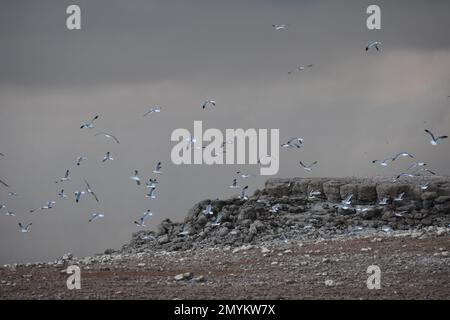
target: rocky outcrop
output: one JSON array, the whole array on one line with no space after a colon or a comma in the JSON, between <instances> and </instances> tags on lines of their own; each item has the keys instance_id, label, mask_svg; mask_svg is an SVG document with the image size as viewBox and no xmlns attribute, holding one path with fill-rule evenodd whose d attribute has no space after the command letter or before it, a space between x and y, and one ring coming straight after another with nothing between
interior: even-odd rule
<instances>
[{"instance_id":1,"label":"rocky outcrop","mask_svg":"<svg viewBox=\"0 0 450 320\"><path fill-rule=\"evenodd\" d=\"M375 178L310 178L268 179L263 190L258 190L245 201L235 198L224 200L205 200L198 203L189 211L183 222L173 222L168 219L162 221L155 231L142 231L134 234L131 243L125 246L123 250L140 250L149 248L169 250L183 250L199 247L222 245L239 246L252 243L271 241L285 241L324 238L339 235L344 235L368 232L389 232L396 230L420 229L432 226L446 229L450 224L450 177L419 177L396 181L389 178L377 177ZM352 194L351 205L343 205L341 201ZM214 213L206 215L203 211L209 203Z\"/></svg>"}]
</instances>

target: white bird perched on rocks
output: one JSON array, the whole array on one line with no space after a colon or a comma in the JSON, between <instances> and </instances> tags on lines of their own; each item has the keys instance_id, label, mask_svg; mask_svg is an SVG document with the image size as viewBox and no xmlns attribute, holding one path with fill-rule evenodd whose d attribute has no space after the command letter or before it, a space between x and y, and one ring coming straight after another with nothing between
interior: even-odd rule
<instances>
[{"instance_id":1,"label":"white bird perched on rocks","mask_svg":"<svg viewBox=\"0 0 450 320\"><path fill-rule=\"evenodd\" d=\"M97 114L91 121L85 124L81 125L80 129L88 128L89 129L93 129L94 127L94 121L98 119L99 117Z\"/></svg>"},{"instance_id":2,"label":"white bird perched on rocks","mask_svg":"<svg viewBox=\"0 0 450 320\"><path fill-rule=\"evenodd\" d=\"M423 183L419 185L420 189L423 191L428 189L429 185L429 183L427 182L425 183Z\"/></svg>"},{"instance_id":3,"label":"white bird perched on rocks","mask_svg":"<svg viewBox=\"0 0 450 320\"><path fill-rule=\"evenodd\" d=\"M233 183L232 184L229 188L235 189L239 189L242 187L237 184L237 179L233 179Z\"/></svg>"},{"instance_id":4,"label":"white bird perched on rocks","mask_svg":"<svg viewBox=\"0 0 450 320\"><path fill-rule=\"evenodd\" d=\"M380 50L381 42L377 41L370 41L366 46L366 51L371 50L369 49L374 48L378 51Z\"/></svg>"},{"instance_id":5,"label":"white bird perched on rocks","mask_svg":"<svg viewBox=\"0 0 450 320\"><path fill-rule=\"evenodd\" d=\"M108 151L104 157L102 161L102 162L111 161L115 159L111 156L111 155L109 151Z\"/></svg>"},{"instance_id":6,"label":"white bird perched on rocks","mask_svg":"<svg viewBox=\"0 0 450 320\"><path fill-rule=\"evenodd\" d=\"M20 227L20 232L25 233L31 232L30 231L30 230L32 223L26 224L28 225L23 225L22 223L18 223L19 229Z\"/></svg>"},{"instance_id":7,"label":"white bird perched on rocks","mask_svg":"<svg viewBox=\"0 0 450 320\"><path fill-rule=\"evenodd\" d=\"M277 203L278 204L273 205L269 211L269 212L274 213L279 213L277 212L281 209L281 205Z\"/></svg>"},{"instance_id":8,"label":"white bird perched on rocks","mask_svg":"<svg viewBox=\"0 0 450 320\"><path fill-rule=\"evenodd\" d=\"M75 200L77 204L80 200L81 196L85 194L85 191L76 191L74 192L75 196Z\"/></svg>"},{"instance_id":9,"label":"white bird perched on rocks","mask_svg":"<svg viewBox=\"0 0 450 320\"><path fill-rule=\"evenodd\" d=\"M246 173L239 171L238 171L235 173L241 176L241 178L246 179L250 177L255 177L256 175L252 173Z\"/></svg>"},{"instance_id":10,"label":"white bird perched on rocks","mask_svg":"<svg viewBox=\"0 0 450 320\"><path fill-rule=\"evenodd\" d=\"M134 170L134 175L130 177L130 179L136 182L139 187L141 184L141 180L139 176L138 170Z\"/></svg>"},{"instance_id":11,"label":"white bird perched on rocks","mask_svg":"<svg viewBox=\"0 0 450 320\"><path fill-rule=\"evenodd\" d=\"M84 180L85 184L86 184L86 188L85 190L87 193L92 195L97 202L99 202L99 200L97 196L93 191L88 182L85 178Z\"/></svg>"},{"instance_id":12,"label":"white bird perched on rocks","mask_svg":"<svg viewBox=\"0 0 450 320\"><path fill-rule=\"evenodd\" d=\"M143 117L145 117L150 114L155 113L160 113L161 111L161 107L156 106L151 108L150 107L149 111L144 114Z\"/></svg>"},{"instance_id":13,"label":"white bird perched on rocks","mask_svg":"<svg viewBox=\"0 0 450 320\"><path fill-rule=\"evenodd\" d=\"M138 226L139 227L146 227L145 223L145 219L153 215L153 213L149 210L143 213L143 214L139 220L140 221L134 221L134 224Z\"/></svg>"},{"instance_id":14,"label":"white bird perched on rocks","mask_svg":"<svg viewBox=\"0 0 450 320\"><path fill-rule=\"evenodd\" d=\"M304 164L301 160L300 162L299 162L301 166L302 166L304 170L308 171L312 171L312 167L316 165L318 162L319 161L315 161L309 165Z\"/></svg>"},{"instance_id":15,"label":"white bird perched on rocks","mask_svg":"<svg viewBox=\"0 0 450 320\"><path fill-rule=\"evenodd\" d=\"M436 146L438 144L439 140L446 139L449 137L447 135L436 137L435 136L430 130L426 129L425 128L425 132L429 134L431 138L430 143L434 146Z\"/></svg>"},{"instance_id":16,"label":"white bird perched on rocks","mask_svg":"<svg viewBox=\"0 0 450 320\"><path fill-rule=\"evenodd\" d=\"M151 187L148 194L147 194L144 196L151 199L155 199L156 197L156 187Z\"/></svg>"},{"instance_id":17,"label":"white bird perched on rocks","mask_svg":"<svg viewBox=\"0 0 450 320\"><path fill-rule=\"evenodd\" d=\"M213 209L212 211L212 206L210 203L202 212L206 215L210 215L214 214Z\"/></svg>"},{"instance_id":18,"label":"white bird perched on rocks","mask_svg":"<svg viewBox=\"0 0 450 320\"><path fill-rule=\"evenodd\" d=\"M58 194L59 197L64 199L65 198L69 197L64 193L64 189L62 189Z\"/></svg>"},{"instance_id":19,"label":"white bird perched on rocks","mask_svg":"<svg viewBox=\"0 0 450 320\"><path fill-rule=\"evenodd\" d=\"M321 195L321 192L317 190L311 190L308 196L308 199L316 199L317 197L317 196Z\"/></svg>"},{"instance_id":20,"label":"white bird perched on rocks","mask_svg":"<svg viewBox=\"0 0 450 320\"><path fill-rule=\"evenodd\" d=\"M379 205L387 205L389 200L389 198L387 197L386 197L382 198L382 199L379 203Z\"/></svg>"},{"instance_id":21,"label":"white bird perched on rocks","mask_svg":"<svg viewBox=\"0 0 450 320\"><path fill-rule=\"evenodd\" d=\"M107 138L113 139L117 144L120 144L119 140L113 135L105 132L98 132L100 133L96 133L95 136L103 136Z\"/></svg>"},{"instance_id":22,"label":"white bird perched on rocks","mask_svg":"<svg viewBox=\"0 0 450 320\"><path fill-rule=\"evenodd\" d=\"M273 24L272 26L276 31L283 30L287 30L287 29L289 26L289 24L284 24L276 25L278 24Z\"/></svg>"},{"instance_id":23,"label":"white bird perched on rocks","mask_svg":"<svg viewBox=\"0 0 450 320\"><path fill-rule=\"evenodd\" d=\"M216 106L216 101L212 100L205 100L202 106L203 110L204 109L209 105Z\"/></svg>"},{"instance_id":24,"label":"white bird perched on rocks","mask_svg":"<svg viewBox=\"0 0 450 320\"><path fill-rule=\"evenodd\" d=\"M104 218L104 214L98 213L92 213L91 215L91 219L90 217L89 222L92 222L99 219Z\"/></svg>"},{"instance_id":25,"label":"white bird perched on rocks","mask_svg":"<svg viewBox=\"0 0 450 320\"><path fill-rule=\"evenodd\" d=\"M69 170L66 170L65 175L57 181L55 183L67 181L71 179L69 175Z\"/></svg>"},{"instance_id":26,"label":"white bird perched on rocks","mask_svg":"<svg viewBox=\"0 0 450 320\"><path fill-rule=\"evenodd\" d=\"M162 165L161 162L159 162L156 164L155 171L154 169L153 173L158 174L162 174L161 167L162 169Z\"/></svg>"},{"instance_id":27,"label":"white bird perched on rocks","mask_svg":"<svg viewBox=\"0 0 450 320\"><path fill-rule=\"evenodd\" d=\"M293 138L292 138L285 143L280 146L287 149L294 148L299 148L302 146L303 142L303 138L297 137Z\"/></svg>"},{"instance_id":28,"label":"white bird perched on rocks","mask_svg":"<svg viewBox=\"0 0 450 320\"><path fill-rule=\"evenodd\" d=\"M403 198L405 194L405 192L400 193L397 197L396 197L392 200L398 202L400 201L403 201Z\"/></svg>"},{"instance_id":29,"label":"white bird perched on rocks","mask_svg":"<svg viewBox=\"0 0 450 320\"><path fill-rule=\"evenodd\" d=\"M248 186L245 186L242 190L239 196L239 199L242 200L248 200L248 198L245 193L248 188Z\"/></svg>"},{"instance_id":30,"label":"white bird perched on rocks","mask_svg":"<svg viewBox=\"0 0 450 320\"><path fill-rule=\"evenodd\" d=\"M82 156L78 156L80 157L77 157L76 161L76 165L79 166L80 166L80 165L82 161L87 160L87 157Z\"/></svg>"}]
</instances>

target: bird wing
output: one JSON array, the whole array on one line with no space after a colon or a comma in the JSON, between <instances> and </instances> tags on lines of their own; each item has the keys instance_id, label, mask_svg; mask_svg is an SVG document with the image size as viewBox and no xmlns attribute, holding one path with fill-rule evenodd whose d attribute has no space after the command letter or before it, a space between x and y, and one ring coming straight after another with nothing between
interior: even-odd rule
<instances>
[{"instance_id":1,"label":"bird wing","mask_svg":"<svg viewBox=\"0 0 450 320\"><path fill-rule=\"evenodd\" d=\"M310 167L311 167L318 163L318 161L314 161L311 165Z\"/></svg>"},{"instance_id":2,"label":"bird wing","mask_svg":"<svg viewBox=\"0 0 450 320\"><path fill-rule=\"evenodd\" d=\"M434 134L430 131L427 129L425 129L425 132L429 134L434 141L435 139Z\"/></svg>"},{"instance_id":3,"label":"bird wing","mask_svg":"<svg viewBox=\"0 0 450 320\"><path fill-rule=\"evenodd\" d=\"M4 185L5 187L9 187L9 185L4 182L5 181L0 180L0 183Z\"/></svg>"},{"instance_id":4,"label":"bird wing","mask_svg":"<svg viewBox=\"0 0 450 320\"><path fill-rule=\"evenodd\" d=\"M446 139L449 137L445 135L446 136L441 136L436 139L436 141L442 139Z\"/></svg>"},{"instance_id":5,"label":"bird wing","mask_svg":"<svg viewBox=\"0 0 450 320\"><path fill-rule=\"evenodd\" d=\"M305 164L301 161L299 162L302 167L305 168L306 168Z\"/></svg>"},{"instance_id":6,"label":"bird wing","mask_svg":"<svg viewBox=\"0 0 450 320\"><path fill-rule=\"evenodd\" d=\"M90 194L94 197L97 202L99 202L99 200L97 196L94 192L91 191Z\"/></svg>"}]
</instances>

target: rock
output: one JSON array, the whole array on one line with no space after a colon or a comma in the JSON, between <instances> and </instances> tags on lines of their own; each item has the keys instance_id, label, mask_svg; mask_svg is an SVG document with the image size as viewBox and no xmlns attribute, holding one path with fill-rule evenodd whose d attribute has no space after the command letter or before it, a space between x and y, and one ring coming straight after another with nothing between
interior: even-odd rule
<instances>
[{"instance_id":1,"label":"rock","mask_svg":"<svg viewBox=\"0 0 450 320\"><path fill-rule=\"evenodd\" d=\"M221 227L218 232L218 235L221 237L223 237L227 235L230 231L227 227Z\"/></svg>"},{"instance_id":2,"label":"rock","mask_svg":"<svg viewBox=\"0 0 450 320\"><path fill-rule=\"evenodd\" d=\"M169 236L166 234L164 234L164 235L158 238L158 244L163 245L161 244L165 244L169 242Z\"/></svg>"},{"instance_id":3,"label":"rock","mask_svg":"<svg viewBox=\"0 0 450 320\"><path fill-rule=\"evenodd\" d=\"M272 251L270 250L266 247L262 247L261 249L261 253L264 254L270 253Z\"/></svg>"},{"instance_id":4,"label":"rock","mask_svg":"<svg viewBox=\"0 0 450 320\"><path fill-rule=\"evenodd\" d=\"M333 280L329 279L325 280L325 286L330 287L335 286L335 282Z\"/></svg>"},{"instance_id":5,"label":"rock","mask_svg":"<svg viewBox=\"0 0 450 320\"><path fill-rule=\"evenodd\" d=\"M254 207L249 207L245 208L240 210L242 211L239 212L237 220L239 221L246 220L252 220L252 221L256 219L256 211Z\"/></svg>"},{"instance_id":6,"label":"rock","mask_svg":"<svg viewBox=\"0 0 450 320\"><path fill-rule=\"evenodd\" d=\"M340 188L343 183L344 182L334 181L330 181L323 183L323 192L327 198L328 201L335 202L339 202L341 201Z\"/></svg>"},{"instance_id":7,"label":"rock","mask_svg":"<svg viewBox=\"0 0 450 320\"><path fill-rule=\"evenodd\" d=\"M434 203L437 204L442 204L450 202L450 196L441 196L434 199Z\"/></svg>"},{"instance_id":8,"label":"rock","mask_svg":"<svg viewBox=\"0 0 450 320\"><path fill-rule=\"evenodd\" d=\"M436 192L424 192L421 197L422 200L425 201L431 201L437 198L438 196Z\"/></svg>"}]
</instances>

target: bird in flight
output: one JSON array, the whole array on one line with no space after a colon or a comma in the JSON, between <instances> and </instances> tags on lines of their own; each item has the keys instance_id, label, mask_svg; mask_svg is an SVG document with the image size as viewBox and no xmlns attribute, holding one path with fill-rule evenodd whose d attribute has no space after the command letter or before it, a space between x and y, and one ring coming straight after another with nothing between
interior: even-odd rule
<instances>
[{"instance_id":1,"label":"bird in flight","mask_svg":"<svg viewBox=\"0 0 450 320\"><path fill-rule=\"evenodd\" d=\"M94 128L94 124L95 120L96 120L100 117L97 115L89 122L81 125L80 129L89 128L87 129L92 129Z\"/></svg>"},{"instance_id":2,"label":"bird in flight","mask_svg":"<svg viewBox=\"0 0 450 320\"><path fill-rule=\"evenodd\" d=\"M75 200L77 204L80 200L81 196L85 194L85 191L75 191L74 194L75 196Z\"/></svg>"},{"instance_id":3,"label":"bird in flight","mask_svg":"<svg viewBox=\"0 0 450 320\"><path fill-rule=\"evenodd\" d=\"M63 198L67 198L67 196L64 192L64 189L62 189L58 194L59 197L65 199Z\"/></svg>"},{"instance_id":4,"label":"bird in flight","mask_svg":"<svg viewBox=\"0 0 450 320\"><path fill-rule=\"evenodd\" d=\"M233 179L233 183L232 184L229 188L234 189L239 189L242 187L237 184L237 179Z\"/></svg>"},{"instance_id":5,"label":"bird in flight","mask_svg":"<svg viewBox=\"0 0 450 320\"><path fill-rule=\"evenodd\" d=\"M86 183L86 187L85 191L93 196L98 203L99 201L99 200L97 196L92 190L87 180L85 179L84 178L85 185Z\"/></svg>"},{"instance_id":6,"label":"bird in flight","mask_svg":"<svg viewBox=\"0 0 450 320\"><path fill-rule=\"evenodd\" d=\"M22 223L18 223L19 229L20 227L20 232L25 233L31 232L30 231L30 230L32 223L30 223L24 226Z\"/></svg>"},{"instance_id":7,"label":"bird in flight","mask_svg":"<svg viewBox=\"0 0 450 320\"><path fill-rule=\"evenodd\" d=\"M316 165L318 161L315 161L309 165L304 164L301 160L300 162L299 162L301 166L302 166L304 170L308 171L312 171L312 167Z\"/></svg>"},{"instance_id":8,"label":"bird in flight","mask_svg":"<svg viewBox=\"0 0 450 320\"><path fill-rule=\"evenodd\" d=\"M151 179L150 177L149 182L146 183L146 187L149 188L156 188L159 183L157 180L158 179Z\"/></svg>"},{"instance_id":9,"label":"bird in flight","mask_svg":"<svg viewBox=\"0 0 450 320\"><path fill-rule=\"evenodd\" d=\"M239 171L238 171L235 173L241 176L241 178L246 179L250 177L254 177L256 175L252 173L246 173Z\"/></svg>"},{"instance_id":10,"label":"bird in flight","mask_svg":"<svg viewBox=\"0 0 450 320\"><path fill-rule=\"evenodd\" d=\"M245 186L242 190L239 196L239 199L242 200L248 200L248 197L246 195L246 191L248 188L248 186Z\"/></svg>"},{"instance_id":11,"label":"bird in flight","mask_svg":"<svg viewBox=\"0 0 450 320\"><path fill-rule=\"evenodd\" d=\"M425 128L425 132L429 134L431 138L430 143L434 146L436 146L438 144L439 140L446 139L449 137L447 135L436 137L435 136L430 130L426 129Z\"/></svg>"},{"instance_id":12,"label":"bird in flight","mask_svg":"<svg viewBox=\"0 0 450 320\"><path fill-rule=\"evenodd\" d=\"M158 174L162 174L161 169L162 167L161 162L158 162L156 166L154 171L153 172L153 173Z\"/></svg>"},{"instance_id":13,"label":"bird in flight","mask_svg":"<svg viewBox=\"0 0 450 320\"><path fill-rule=\"evenodd\" d=\"M210 215L214 214L213 209L212 211L212 206L210 203L202 212L206 215Z\"/></svg>"},{"instance_id":14,"label":"bird in flight","mask_svg":"<svg viewBox=\"0 0 450 320\"><path fill-rule=\"evenodd\" d=\"M139 187L141 184L141 180L138 173L138 170L134 170L134 175L130 177L130 179L136 182Z\"/></svg>"},{"instance_id":15,"label":"bird in flight","mask_svg":"<svg viewBox=\"0 0 450 320\"><path fill-rule=\"evenodd\" d=\"M144 196L151 199L155 199L156 197L156 187L151 187L148 194L147 194Z\"/></svg>"},{"instance_id":16,"label":"bird in flight","mask_svg":"<svg viewBox=\"0 0 450 320\"><path fill-rule=\"evenodd\" d=\"M113 135L105 132L100 132L94 135L96 136L100 136L100 135L105 137L108 138L112 139L118 144L120 144L119 140Z\"/></svg>"},{"instance_id":17,"label":"bird in flight","mask_svg":"<svg viewBox=\"0 0 450 320\"><path fill-rule=\"evenodd\" d=\"M80 165L82 161L87 160L87 157L82 156L78 156L80 157L77 157L76 161L76 165L79 166L80 166Z\"/></svg>"},{"instance_id":18,"label":"bird in flight","mask_svg":"<svg viewBox=\"0 0 450 320\"><path fill-rule=\"evenodd\" d=\"M67 181L71 179L69 175L69 170L66 170L65 175L57 181L55 183Z\"/></svg>"},{"instance_id":19,"label":"bird in flight","mask_svg":"<svg viewBox=\"0 0 450 320\"><path fill-rule=\"evenodd\" d=\"M19 196L18 195L18 193L14 192L10 192L9 191L8 196L15 197Z\"/></svg>"},{"instance_id":20,"label":"bird in flight","mask_svg":"<svg viewBox=\"0 0 450 320\"><path fill-rule=\"evenodd\" d=\"M296 71L303 71L307 68L310 68L314 66L313 64L308 64L310 65L302 65L297 67ZM294 71L289 71L288 74L292 74L293 72Z\"/></svg>"},{"instance_id":21,"label":"bird in flight","mask_svg":"<svg viewBox=\"0 0 450 320\"><path fill-rule=\"evenodd\" d=\"M405 194L405 192L400 193L397 197L396 197L392 200L398 202L401 201L402 201Z\"/></svg>"},{"instance_id":22,"label":"bird in flight","mask_svg":"<svg viewBox=\"0 0 450 320\"><path fill-rule=\"evenodd\" d=\"M407 171L420 167L427 166L427 164L423 162L414 162L414 163L410 165L410 166L407 170Z\"/></svg>"},{"instance_id":23,"label":"bird in flight","mask_svg":"<svg viewBox=\"0 0 450 320\"><path fill-rule=\"evenodd\" d=\"M38 210L47 210L52 209L54 205L57 202L53 201L48 201L45 205L39 208L34 209L30 210L30 213L33 213Z\"/></svg>"},{"instance_id":24,"label":"bird in flight","mask_svg":"<svg viewBox=\"0 0 450 320\"><path fill-rule=\"evenodd\" d=\"M405 152L400 152L393 157L391 158L387 158L383 160L373 160L372 163L377 164L378 164L385 167L388 166L389 163L394 161L400 158L401 157L407 157L414 158L414 156L409 153Z\"/></svg>"},{"instance_id":25,"label":"bird in flight","mask_svg":"<svg viewBox=\"0 0 450 320\"><path fill-rule=\"evenodd\" d=\"M284 24L276 25L278 24L273 24L272 27L277 31L282 30L286 30L289 26L289 24Z\"/></svg>"},{"instance_id":26,"label":"bird in flight","mask_svg":"<svg viewBox=\"0 0 450 320\"><path fill-rule=\"evenodd\" d=\"M104 218L104 214L98 213L92 213L91 215L91 219L90 217L89 222L92 222L101 218Z\"/></svg>"},{"instance_id":27,"label":"bird in flight","mask_svg":"<svg viewBox=\"0 0 450 320\"><path fill-rule=\"evenodd\" d=\"M143 117L145 117L150 114L153 113L160 113L161 111L161 107L155 106L157 107L153 107L149 109L149 111L144 114Z\"/></svg>"},{"instance_id":28,"label":"bird in flight","mask_svg":"<svg viewBox=\"0 0 450 320\"><path fill-rule=\"evenodd\" d=\"M370 49L374 48L378 51L380 50L381 42L377 41L370 41L366 46L366 51L370 50Z\"/></svg>"},{"instance_id":29,"label":"bird in flight","mask_svg":"<svg viewBox=\"0 0 450 320\"><path fill-rule=\"evenodd\" d=\"M146 227L145 223L145 219L153 215L153 213L149 210L143 213L143 214L139 220L140 221L134 221L134 225L135 224L139 227Z\"/></svg>"},{"instance_id":30,"label":"bird in flight","mask_svg":"<svg viewBox=\"0 0 450 320\"><path fill-rule=\"evenodd\" d=\"M109 151L108 151L104 157L102 161L102 162L111 161L115 159L111 156L111 155Z\"/></svg>"},{"instance_id":31,"label":"bird in flight","mask_svg":"<svg viewBox=\"0 0 450 320\"><path fill-rule=\"evenodd\" d=\"M299 148L302 146L303 142L303 138L297 137L293 138L292 138L285 143L280 146L287 149L294 148Z\"/></svg>"},{"instance_id":32,"label":"bird in flight","mask_svg":"<svg viewBox=\"0 0 450 320\"><path fill-rule=\"evenodd\" d=\"M209 105L216 106L216 101L212 100L205 100L202 106L203 110L204 109Z\"/></svg>"},{"instance_id":33,"label":"bird in flight","mask_svg":"<svg viewBox=\"0 0 450 320\"><path fill-rule=\"evenodd\" d=\"M387 197L386 197L382 198L382 199L379 203L379 205L387 205L388 203L389 198Z\"/></svg>"}]
</instances>

